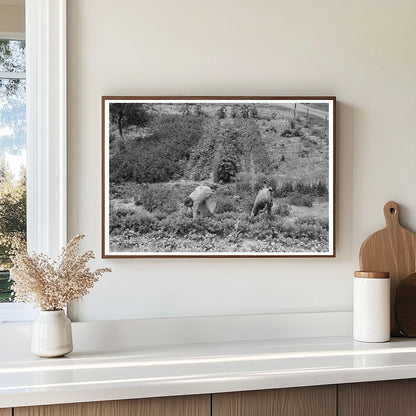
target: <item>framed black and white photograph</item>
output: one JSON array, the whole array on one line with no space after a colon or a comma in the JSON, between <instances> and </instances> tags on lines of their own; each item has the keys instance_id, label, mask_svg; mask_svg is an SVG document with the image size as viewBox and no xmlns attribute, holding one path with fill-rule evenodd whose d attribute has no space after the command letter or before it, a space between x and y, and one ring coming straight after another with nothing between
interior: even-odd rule
<instances>
[{"instance_id":1,"label":"framed black and white photograph","mask_svg":"<svg viewBox=\"0 0 416 416\"><path fill-rule=\"evenodd\" d=\"M335 97L113 97L102 97L102 257L335 257Z\"/></svg>"}]
</instances>

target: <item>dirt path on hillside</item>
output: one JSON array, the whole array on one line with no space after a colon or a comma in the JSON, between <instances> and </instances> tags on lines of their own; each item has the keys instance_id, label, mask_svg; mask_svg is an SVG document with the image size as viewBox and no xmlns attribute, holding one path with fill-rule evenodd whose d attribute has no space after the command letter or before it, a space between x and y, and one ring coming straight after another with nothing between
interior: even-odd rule
<instances>
[{"instance_id":1,"label":"dirt path on hillside","mask_svg":"<svg viewBox=\"0 0 416 416\"><path fill-rule=\"evenodd\" d=\"M312 115L316 116L324 120L328 118L328 112L323 110L322 110L299 103L297 103L296 108L296 113L301 112L306 114L307 112ZM292 103L280 103L280 105L284 106L293 110L294 108L294 104Z\"/></svg>"}]
</instances>

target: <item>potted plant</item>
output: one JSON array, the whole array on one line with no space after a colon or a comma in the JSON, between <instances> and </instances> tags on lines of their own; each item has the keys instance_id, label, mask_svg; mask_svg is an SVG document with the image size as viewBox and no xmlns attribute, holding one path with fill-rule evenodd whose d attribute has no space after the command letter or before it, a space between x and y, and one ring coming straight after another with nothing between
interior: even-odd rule
<instances>
[{"instance_id":1,"label":"potted plant","mask_svg":"<svg viewBox=\"0 0 416 416\"><path fill-rule=\"evenodd\" d=\"M88 293L95 283L103 273L111 271L108 267L91 271L87 265L88 261L94 258L93 251L88 251L79 255L79 244L85 235L77 235L64 247L57 261L54 261L44 254L28 254L27 250L18 251L12 259L13 265L10 271L10 277L13 282L12 288L14 292L14 301L31 303L40 308L39 317L35 322L33 329L31 351L36 355L43 357L56 357L65 355L73 350L71 322L63 310L73 301L78 300Z\"/></svg>"}]
</instances>

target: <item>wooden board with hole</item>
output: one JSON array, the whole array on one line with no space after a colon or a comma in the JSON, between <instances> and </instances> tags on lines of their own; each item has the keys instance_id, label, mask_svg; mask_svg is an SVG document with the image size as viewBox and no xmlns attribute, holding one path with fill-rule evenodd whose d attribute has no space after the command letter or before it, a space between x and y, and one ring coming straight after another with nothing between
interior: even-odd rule
<instances>
[{"instance_id":1,"label":"wooden board with hole","mask_svg":"<svg viewBox=\"0 0 416 416\"><path fill-rule=\"evenodd\" d=\"M397 286L401 280L416 270L416 259L415 255L416 247L416 234L415 234L401 226L399 220L399 207L396 202L390 201L385 204L384 209L384 214L386 222L386 228L376 232L368 237L362 244L360 252L360 267L362 271L378 271L390 273L391 287L391 333L394 337L400 335L399 329L395 321L394 314L394 302Z\"/></svg>"}]
</instances>

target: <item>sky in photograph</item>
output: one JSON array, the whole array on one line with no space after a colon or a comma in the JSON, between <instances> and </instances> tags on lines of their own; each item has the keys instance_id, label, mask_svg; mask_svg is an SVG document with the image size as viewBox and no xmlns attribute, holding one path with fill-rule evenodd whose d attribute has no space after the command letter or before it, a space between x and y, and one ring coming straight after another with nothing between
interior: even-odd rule
<instances>
[{"instance_id":1,"label":"sky in photograph","mask_svg":"<svg viewBox=\"0 0 416 416\"><path fill-rule=\"evenodd\" d=\"M25 79L15 79L6 77L8 73L17 73L24 74L25 70L25 46L23 41L10 41L0 40L0 72L1 76L0 81L0 160L5 160L16 179L20 176L21 168L26 165L26 83Z\"/></svg>"}]
</instances>

